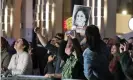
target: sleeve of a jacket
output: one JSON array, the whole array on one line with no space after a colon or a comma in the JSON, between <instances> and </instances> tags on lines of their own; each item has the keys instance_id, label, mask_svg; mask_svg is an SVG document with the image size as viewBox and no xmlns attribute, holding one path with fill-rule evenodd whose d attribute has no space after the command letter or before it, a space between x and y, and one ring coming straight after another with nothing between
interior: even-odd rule
<instances>
[{"instance_id":1,"label":"sleeve of a jacket","mask_svg":"<svg viewBox=\"0 0 133 80\"><path fill-rule=\"evenodd\" d=\"M92 76L93 75L93 71L91 67L92 65L91 66L92 62L92 58L90 54L88 53L91 53L87 50L85 50L83 54L84 60L84 73L85 77L89 80Z\"/></svg>"},{"instance_id":2,"label":"sleeve of a jacket","mask_svg":"<svg viewBox=\"0 0 133 80\"><path fill-rule=\"evenodd\" d=\"M133 72L132 74L133 68L133 63L128 53L129 52L125 52L121 54L120 61L121 66L124 73L129 80L133 80Z\"/></svg>"},{"instance_id":3,"label":"sleeve of a jacket","mask_svg":"<svg viewBox=\"0 0 133 80\"><path fill-rule=\"evenodd\" d=\"M123 52L125 53L121 53L120 58L120 63L123 70L124 71L128 68L130 61L130 55L129 57L128 52Z\"/></svg>"}]
</instances>

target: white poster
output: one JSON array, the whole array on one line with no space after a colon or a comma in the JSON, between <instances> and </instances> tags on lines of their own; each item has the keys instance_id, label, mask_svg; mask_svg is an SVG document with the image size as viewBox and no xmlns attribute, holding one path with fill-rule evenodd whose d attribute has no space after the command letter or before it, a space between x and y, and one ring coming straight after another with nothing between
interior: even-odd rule
<instances>
[{"instance_id":1,"label":"white poster","mask_svg":"<svg viewBox=\"0 0 133 80\"><path fill-rule=\"evenodd\" d=\"M72 19L72 30L76 30L76 32L83 34L84 34L86 27L89 26L89 20L91 12L91 7L87 7L82 5L74 5L74 7Z\"/></svg>"}]
</instances>

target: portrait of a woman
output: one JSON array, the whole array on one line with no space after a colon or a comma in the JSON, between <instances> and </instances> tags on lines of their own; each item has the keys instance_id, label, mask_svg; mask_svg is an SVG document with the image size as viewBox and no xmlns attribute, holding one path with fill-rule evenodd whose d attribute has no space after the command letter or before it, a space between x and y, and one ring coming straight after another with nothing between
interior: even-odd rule
<instances>
[{"instance_id":1,"label":"portrait of a woman","mask_svg":"<svg viewBox=\"0 0 133 80\"><path fill-rule=\"evenodd\" d=\"M73 14L73 24L72 29L75 30L76 30L76 32L80 33L84 33L85 29L85 27L89 25L89 18L91 10L91 8L89 7L87 7L79 5L75 5L74 7Z\"/></svg>"}]
</instances>

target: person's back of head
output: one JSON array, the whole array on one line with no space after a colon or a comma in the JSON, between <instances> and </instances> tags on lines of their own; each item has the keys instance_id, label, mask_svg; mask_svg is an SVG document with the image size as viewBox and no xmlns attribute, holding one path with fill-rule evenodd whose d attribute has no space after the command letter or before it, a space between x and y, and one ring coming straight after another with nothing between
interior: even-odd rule
<instances>
[{"instance_id":1,"label":"person's back of head","mask_svg":"<svg viewBox=\"0 0 133 80\"><path fill-rule=\"evenodd\" d=\"M56 36L57 37L61 39L61 40L64 39L64 34L62 33L57 33Z\"/></svg>"},{"instance_id":2,"label":"person's back of head","mask_svg":"<svg viewBox=\"0 0 133 80\"><path fill-rule=\"evenodd\" d=\"M91 25L87 27L85 33L87 41L87 43L89 47L92 51L98 51L100 46L101 38L98 27L94 25Z\"/></svg>"}]
</instances>

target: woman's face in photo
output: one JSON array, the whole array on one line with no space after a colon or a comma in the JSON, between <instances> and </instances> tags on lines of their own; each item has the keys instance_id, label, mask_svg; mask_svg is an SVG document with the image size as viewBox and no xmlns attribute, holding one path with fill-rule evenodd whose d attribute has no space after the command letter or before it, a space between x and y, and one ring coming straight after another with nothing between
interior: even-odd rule
<instances>
[{"instance_id":1,"label":"woman's face in photo","mask_svg":"<svg viewBox=\"0 0 133 80\"><path fill-rule=\"evenodd\" d=\"M82 27L85 26L86 19L85 15L82 11L78 11L78 12L76 16L76 21L75 22L76 26Z\"/></svg>"}]
</instances>

